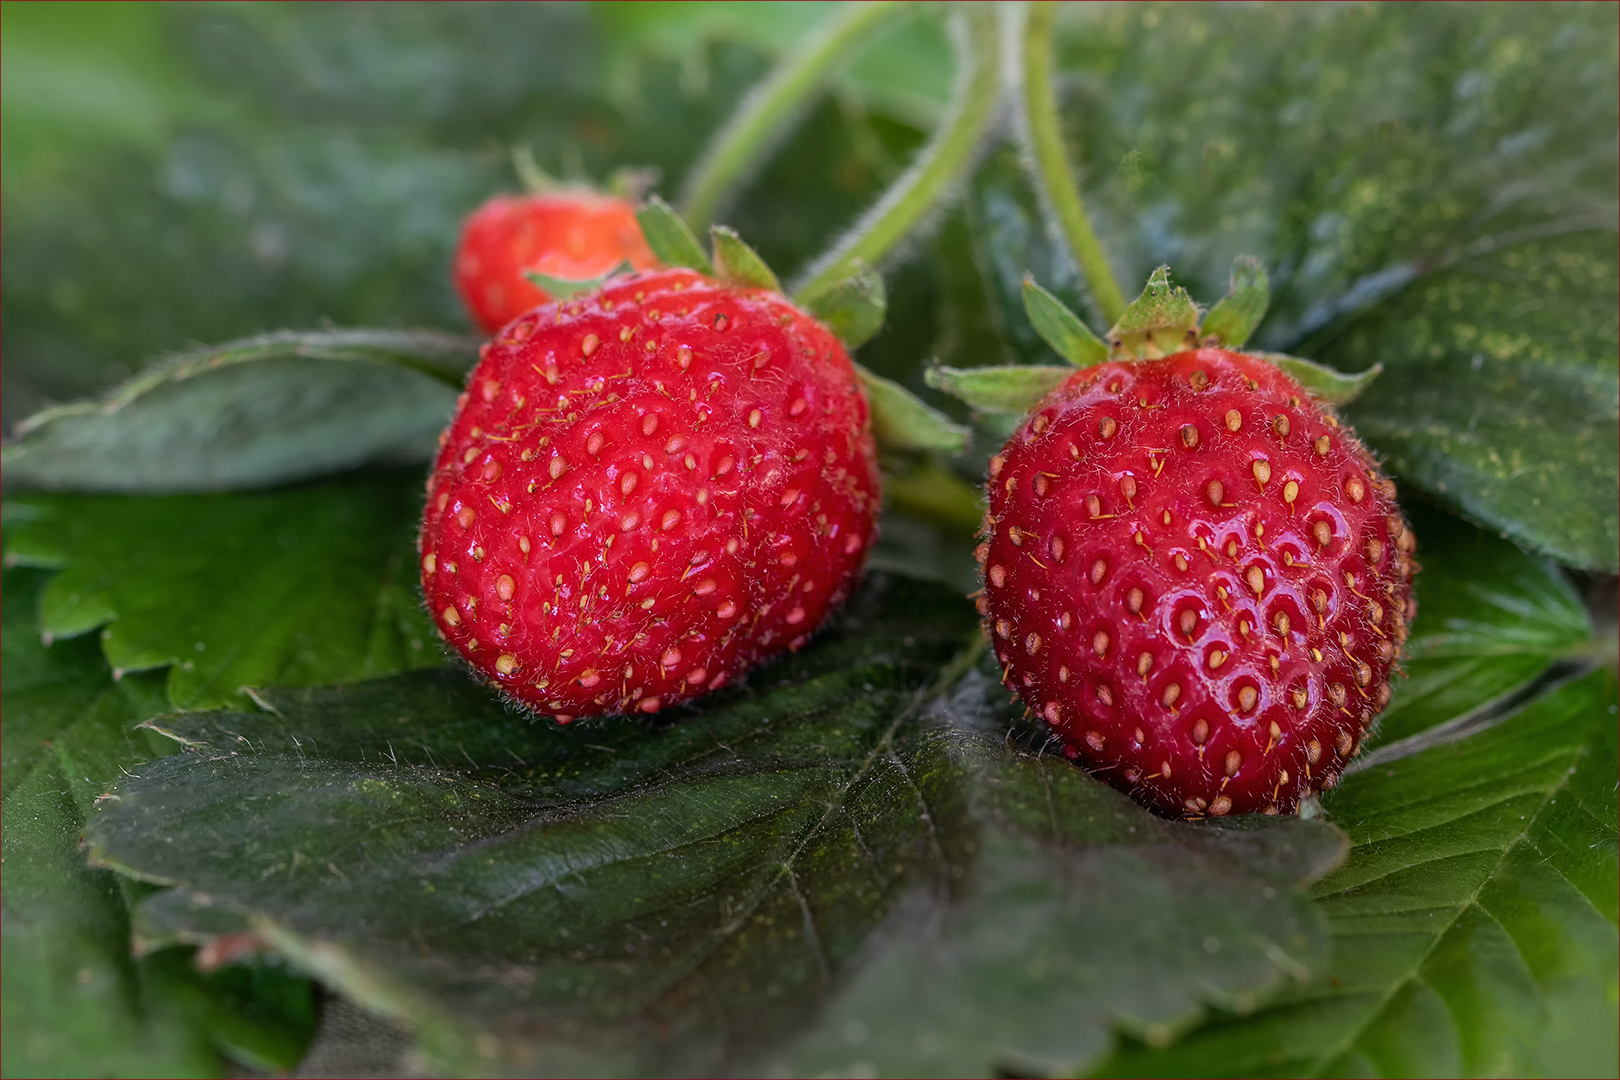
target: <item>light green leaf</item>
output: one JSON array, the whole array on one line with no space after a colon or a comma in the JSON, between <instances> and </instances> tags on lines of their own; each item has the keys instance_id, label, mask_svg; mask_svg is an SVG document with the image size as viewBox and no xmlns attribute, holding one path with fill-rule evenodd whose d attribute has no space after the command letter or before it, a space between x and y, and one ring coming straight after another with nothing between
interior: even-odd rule
<instances>
[{"instance_id":1,"label":"light green leaf","mask_svg":"<svg viewBox=\"0 0 1620 1080\"><path fill-rule=\"evenodd\" d=\"M972 368L929 367L924 376L930 386L953 395L976 409L989 412L1022 415L1073 374L1073 369L1053 366L1017 366L1010 365Z\"/></svg>"},{"instance_id":2,"label":"light green leaf","mask_svg":"<svg viewBox=\"0 0 1620 1080\"><path fill-rule=\"evenodd\" d=\"M1109 359L1154 359L1186 349L1195 340L1200 313L1184 287L1170 285L1168 266L1160 266L1151 274L1143 291L1126 309L1108 335Z\"/></svg>"},{"instance_id":3,"label":"light green leaf","mask_svg":"<svg viewBox=\"0 0 1620 1080\"><path fill-rule=\"evenodd\" d=\"M703 251L694 233L671 207L657 195L653 195L637 210L637 217L649 246L660 261L667 265L690 268L708 276L714 276L715 268Z\"/></svg>"},{"instance_id":4,"label":"light green leaf","mask_svg":"<svg viewBox=\"0 0 1620 1080\"><path fill-rule=\"evenodd\" d=\"M1078 317L1031 277L1026 275L1023 282L1024 307L1030 321L1042 338L1064 359L1076 367L1082 368L1103 362L1108 358L1108 348L1091 333Z\"/></svg>"},{"instance_id":5,"label":"light green leaf","mask_svg":"<svg viewBox=\"0 0 1620 1080\"><path fill-rule=\"evenodd\" d=\"M821 320L850 349L856 348L870 340L882 328L887 310L887 300L882 276L863 261L857 260L851 276L806 299L803 305Z\"/></svg>"},{"instance_id":6,"label":"light green leaf","mask_svg":"<svg viewBox=\"0 0 1620 1080\"><path fill-rule=\"evenodd\" d=\"M1346 368L1382 361L1388 371L1346 414L1398 475L1460 509L1465 515L1568 564L1614 573L1620 554L1620 383L1617 372L1620 343L1612 300L1620 286L1613 232L1593 232L1574 237L1526 243L1492 251L1412 286L1407 292L1376 309L1318 352L1325 361Z\"/></svg>"},{"instance_id":7,"label":"light green leaf","mask_svg":"<svg viewBox=\"0 0 1620 1080\"><path fill-rule=\"evenodd\" d=\"M1378 720L1377 743L1381 748L1445 724L1461 738L1557 661L1581 654L1592 628L1579 596L1556 566L1420 502L1410 502L1404 509L1417 538L1422 571L1413 579L1418 612L1406 649L1405 678L1394 683L1394 699Z\"/></svg>"},{"instance_id":8,"label":"light green leaf","mask_svg":"<svg viewBox=\"0 0 1620 1080\"><path fill-rule=\"evenodd\" d=\"M30 496L27 502L43 516L15 528L5 557L14 563L62 569L46 586L41 604L41 631L56 639L97 631L107 659L118 673L168 667L168 693L175 706L188 707L243 703L242 686L307 684L360 678L444 663L433 628L419 607L416 562L409 538L420 507L416 474L367 475L275 492L137 499L111 496Z\"/></svg>"},{"instance_id":9,"label":"light green leaf","mask_svg":"<svg viewBox=\"0 0 1620 1080\"><path fill-rule=\"evenodd\" d=\"M5 612L0 624L4 649L3 716L5 737L0 740L0 794L7 794L50 754L51 739L90 709L108 688L94 674L105 667L97 642L91 639L59 642L49 648L42 646L36 612L45 574L17 569L5 571L5 588L0 597Z\"/></svg>"},{"instance_id":10,"label":"light green leaf","mask_svg":"<svg viewBox=\"0 0 1620 1080\"><path fill-rule=\"evenodd\" d=\"M781 292L781 286L776 276L754 250L741 240L735 230L715 224L710 230L715 265L718 276L729 284Z\"/></svg>"},{"instance_id":11,"label":"light green leaf","mask_svg":"<svg viewBox=\"0 0 1620 1080\"><path fill-rule=\"evenodd\" d=\"M900 384L877 375L857 364L855 368L865 389L871 410L873 435L880 445L888 449L932 451L957 454L966 450L970 437L969 429L952 421L942 413L922 401Z\"/></svg>"},{"instance_id":12,"label":"light green leaf","mask_svg":"<svg viewBox=\"0 0 1620 1080\"><path fill-rule=\"evenodd\" d=\"M346 330L306 333L282 332L205 348L170 359L126 383L104 399L53 407L19 424L18 439L2 450L7 483L50 488L137 492L171 492L261 486L352 468L368 461L427 459L454 406L456 389L477 356L477 341L426 331Z\"/></svg>"},{"instance_id":13,"label":"light green leaf","mask_svg":"<svg viewBox=\"0 0 1620 1080\"><path fill-rule=\"evenodd\" d=\"M634 269L627 261L622 261L602 275L585 279L567 279L555 277L530 270L524 271L523 275L527 280L553 297L562 300L584 293L599 290L609 278Z\"/></svg>"},{"instance_id":14,"label":"light green leaf","mask_svg":"<svg viewBox=\"0 0 1620 1080\"><path fill-rule=\"evenodd\" d=\"M1478 736L1349 775L1323 806L1356 843L1346 864L1315 887L1319 907L1334 932L1334 956L1329 973L1248 1017L1222 1017L1166 1051L1129 1044L1095 1075L1528 1075L1563 1068L1582 1075L1611 1075L1616 1067L1616 864L1616 689L1613 673L1597 671ZM1586 1027L1575 1045L1557 1046L1557 1033L1577 1015Z\"/></svg>"},{"instance_id":15,"label":"light green leaf","mask_svg":"<svg viewBox=\"0 0 1620 1080\"><path fill-rule=\"evenodd\" d=\"M1384 370L1383 365L1378 363L1356 374L1345 374L1324 365L1305 359L1284 354L1263 352L1253 354L1275 365L1318 398L1330 404L1346 404L1360 395Z\"/></svg>"},{"instance_id":16,"label":"light green leaf","mask_svg":"<svg viewBox=\"0 0 1620 1080\"><path fill-rule=\"evenodd\" d=\"M86 816L115 780L153 756L150 739L130 730L130 723L166 706L160 683L135 675L115 684L93 641L42 644L34 613L45 573L16 567L4 571L4 686L0 743L6 747L3 852L5 869L3 1019L13 1034L0 1048L0 1070L8 1075L218 1075L217 1049L254 1068L283 1071L297 1063L313 1035L315 1018L310 984L280 969L234 968L204 977L192 964L189 951L131 958L126 902L144 888L84 865L79 838ZM74 681L78 692L45 699L41 674L56 682Z\"/></svg>"},{"instance_id":17,"label":"light green leaf","mask_svg":"<svg viewBox=\"0 0 1620 1080\"><path fill-rule=\"evenodd\" d=\"M1263 317L1269 302L1269 281L1260 260L1251 257L1241 256L1234 260L1229 290L1226 296L1215 304L1206 315L1200 328L1200 337L1214 337L1227 348L1238 349L1247 341Z\"/></svg>"}]
</instances>

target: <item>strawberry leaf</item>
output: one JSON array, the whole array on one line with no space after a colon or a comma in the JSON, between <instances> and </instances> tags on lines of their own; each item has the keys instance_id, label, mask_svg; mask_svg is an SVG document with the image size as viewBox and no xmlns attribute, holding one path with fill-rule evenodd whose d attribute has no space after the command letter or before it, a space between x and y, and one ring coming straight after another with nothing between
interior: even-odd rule
<instances>
[{"instance_id":1,"label":"strawberry leaf","mask_svg":"<svg viewBox=\"0 0 1620 1080\"><path fill-rule=\"evenodd\" d=\"M1459 1074L1557 1072L1598 1076L1615 1070L1616 846L1616 684L1611 671L1591 674L1473 738L1350 774L1323 806L1356 842L1348 861L1313 889L1335 937L1330 971L1249 1016L1224 1016L1167 1050L1130 1042L1093 1075L1185 1075L1208 1071L1242 1075ZM1578 1015L1589 1026L1578 1040L1559 1045L1559 1027Z\"/></svg>"},{"instance_id":2,"label":"strawberry leaf","mask_svg":"<svg viewBox=\"0 0 1620 1080\"><path fill-rule=\"evenodd\" d=\"M1077 316L1027 274L1023 282L1024 307L1030 322L1041 337L1064 359L1076 367L1083 368L1100 363L1108 358L1108 349L1080 320Z\"/></svg>"},{"instance_id":3,"label":"strawberry leaf","mask_svg":"<svg viewBox=\"0 0 1620 1080\"><path fill-rule=\"evenodd\" d=\"M1210 829L1140 817L1126 797L1093 781L1058 756L1040 754L1043 733L1021 746L1012 736L961 741L956 752L968 763L971 806L982 825L974 841L980 855L955 904L926 925L893 920L879 935L868 964L813 1028L775 1061L771 1072L788 1075L896 1074L1057 1075L1069 1073L1106 1050L1114 1024L1161 1042L1203 1014L1206 1004L1243 1009L1302 977L1319 962L1309 912L1296 905L1293 886L1320 877L1343 856L1343 838L1316 822L1236 819ZM968 679L952 704L972 709L993 681Z\"/></svg>"},{"instance_id":4,"label":"strawberry leaf","mask_svg":"<svg viewBox=\"0 0 1620 1080\"><path fill-rule=\"evenodd\" d=\"M715 268L701 247L694 233L671 207L657 195L653 195L637 210L637 217L649 246L660 261L667 265L688 268L709 276L715 275Z\"/></svg>"},{"instance_id":5,"label":"strawberry leaf","mask_svg":"<svg viewBox=\"0 0 1620 1080\"><path fill-rule=\"evenodd\" d=\"M1264 316L1269 300L1269 281L1260 260L1250 257L1240 257L1234 260L1229 290L1226 296L1215 304L1206 315L1200 328L1201 337L1214 337L1227 348L1238 349L1248 340Z\"/></svg>"},{"instance_id":6,"label":"strawberry leaf","mask_svg":"<svg viewBox=\"0 0 1620 1080\"><path fill-rule=\"evenodd\" d=\"M925 378L930 386L953 395L979 411L1021 416L1071 375L1073 369L1053 366L992 366L960 369L935 365L925 370Z\"/></svg>"},{"instance_id":7,"label":"strawberry leaf","mask_svg":"<svg viewBox=\"0 0 1620 1080\"><path fill-rule=\"evenodd\" d=\"M881 446L894 450L937 451L952 454L962 453L968 447L970 430L953 422L942 413L925 403L900 384L875 374L857 364L856 371L864 386L871 410L873 435Z\"/></svg>"},{"instance_id":8,"label":"strawberry leaf","mask_svg":"<svg viewBox=\"0 0 1620 1080\"><path fill-rule=\"evenodd\" d=\"M350 468L377 459L426 459L454 404L455 391L477 355L477 341L426 331L345 330L306 333L282 332L200 349L163 361L102 398L47 409L18 424L17 439L0 450L8 483L47 488L135 492L171 492L262 486Z\"/></svg>"},{"instance_id":9,"label":"strawberry leaf","mask_svg":"<svg viewBox=\"0 0 1620 1080\"><path fill-rule=\"evenodd\" d=\"M1612 232L1554 241L1533 241L1477 256L1370 312L1320 352L1327 362L1348 367L1380 358L1389 370L1347 413L1362 435L1381 452L1396 473L1455 506L1467 516L1569 564L1614 573L1620 551L1620 382L1615 371L1620 345L1612 299L1619 285Z\"/></svg>"},{"instance_id":10,"label":"strawberry leaf","mask_svg":"<svg viewBox=\"0 0 1620 1080\"><path fill-rule=\"evenodd\" d=\"M883 325L887 309L887 299L882 277L863 261L856 260L854 274L803 300L804 306L821 320L850 350L859 347L876 335Z\"/></svg>"},{"instance_id":11,"label":"strawberry leaf","mask_svg":"<svg viewBox=\"0 0 1620 1080\"><path fill-rule=\"evenodd\" d=\"M1556 566L1421 502L1409 502L1405 509L1417 538L1423 571L1413 579L1418 611L1407 646L1406 677L1394 683L1394 699L1378 720L1376 739L1381 748L1443 725L1466 732L1490 721L1551 665L1581 656L1588 647L1592 625L1579 597Z\"/></svg>"},{"instance_id":12,"label":"strawberry leaf","mask_svg":"<svg viewBox=\"0 0 1620 1080\"><path fill-rule=\"evenodd\" d=\"M730 284L781 292L781 286L776 276L754 250L741 240L737 233L728 227L715 225L710 230L715 265L719 277Z\"/></svg>"},{"instance_id":13,"label":"strawberry leaf","mask_svg":"<svg viewBox=\"0 0 1620 1080\"><path fill-rule=\"evenodd\" d=\"M27 1036L6 1041L4 1071L23 1075L144 1073L195 1076L219 1075L221 1050L243 1065L274 1071L290 1069L303 1055L315 1030L311 984L277 967L235 967L209 976L198 972L185 951L134 958L130 955L128 904L146 895L143 886L85 867L79 843L85 818L116 779L154 756L152 740L130 730L131 723L165 707L160 680L135 675L115 684L93 641L42 644L35 614L44 573L13 567L4 571L3 662L7 677L0 698L5 766L3 857L5 862L3 995L6 1023ZM46 696L51 684L72 683L73 692Z\"/></svg>"},{"instance_id":14,"label":"strawberry leaf","mask_svg":"<svg viewBox=\"0 0 1620 1080\"><path fill-rule=\"evenodd\" d=\"M1097 318L1066 241L1052 229L1016 146L1004 146L988 154L974 176L960 226L961 240L949 251L936 251L929 261L949 271L954 288L941 300L951 306L953 323L965 324L952 335L954 347L947 363L1053 363L1053 350L1035 329L1025 306L1024 279L1031 276L1072 312L1084 314L1101 326L1110 320ZM984 322L984 342L964 336L963 329Z\"/></svg>"},{"instance_id":15,"label":"strawberry leaf","mask_svg":"<svg viewBox=\"0 0 1620 1080\"><path fill-rule=\"evenodd\" d=\"M527 1059L578 1072L756 1069L781 1038L799 1031L858 964L871 929L887 921L868 971L918 963L914 935L945 916L962 957L997 973L995 983L936 978L937 999L985 1018L954 1033L976 1067L1086 1052L1106 1042L1106 1017L1122 1012L1148 1026L1185 1024L1208 1001L1259 1001L1317 961L1322 939L1293 885L1319 875L1339 857L1343 839L1321 824L1291 819L1220 830L1162 821L1040 749L1043 734L1020 729L1009 747L1006 714L987 703L988 681L978 674L946 705L935 693L961 671L975 633L971 609L948 590L879 577L817 643L736 690L653 722L621 719L535 725L454 672L422 673L344 687L260 693L269 713L178 713L152 723L193 751L147 765L123 784L89 830L94 861L137 877L181 887L182 898L154 902L142 924L154 933L208 935L208 923L186 896L209 896L343 992L412 1023L439 1067L514 1071ZM1108 987L1094 979L1063 991L1092 947L1153 957ZM1146 912L1199 911L1173 935ZM815 1035L792 1063L815 1060Z\"/></svg>"},{"instance_id":16,"label":"strawberry leaf","mask_svg":"<svg viewBox=\"0 0 1620 1080\"><path fill-rule=\"evenodd\" d=\"M263 493L137 499L111 496L30 496L27 503L37 518L19 525L8 539L7 562L62 569L43 590L40 629L52 638L70 638L98 630L102 649L116 673L168 667L168 697L178 707L241 704L241 687L272 684L295 685L360 678L444 663L432 626L419 608L415 554L409 538L419 510L419 478L385 473Z\"/></svg>"}]
</instances>

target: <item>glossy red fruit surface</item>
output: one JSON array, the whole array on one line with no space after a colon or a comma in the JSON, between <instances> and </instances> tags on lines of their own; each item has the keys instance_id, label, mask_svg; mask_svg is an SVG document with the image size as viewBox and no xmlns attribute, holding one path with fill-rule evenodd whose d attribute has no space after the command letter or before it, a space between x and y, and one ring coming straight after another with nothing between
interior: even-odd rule
<instances>
[{"instance_id":1,"label":"glossy red fruit surface","mask_svg":"<svg viewBox=\"0 0 1620 1080\"><path fill-rule=\"evenodd\" d=\"M653 712L719 687L773 654L800 646L851 589L874 537L881 492L865 399L845 350L827 329L775 292L726 286L687 269L616 278L601 291L532 310L504 328L484 349L430 476L420 542L422 585L432 615L448 643L514 700L560 719L613 712Z\"/></svg>"},{"instance_id":2,"label":"glossy red fruit surface","mask_svg":"<svg viewBox=\"0 0 1620 1080\"><path fill-rule=\"evenodd\" d=\"M1008 685L1063 738L1071 754L1100 777L1170 814L1294 813L1302 797L1333 785L1390 694L1389 680L1408 631L1414 539L1376 462L1348 429L1286 374L1259 358L1205 348L1140 363L1110 363L1077 372L1039 404L991 465L981 613Z\"/></svg>"},{"instance_id":3,"label":"glossy red fruit surface","mask_svg":"<svg viewBox=\"0 0 1620 1080\"><path fill-rule=\"evenodd\" d=\"M599 277L627 260L637 270L653 269L659 264L646 243L631 204L624 199L584 190L520 196L498 196L481 205L464 223L454 263L454 282L475 323L492 333L522 313L551 299L550 295L524 277L525 270L574 281Z\"/></svg>"}]
</instances>

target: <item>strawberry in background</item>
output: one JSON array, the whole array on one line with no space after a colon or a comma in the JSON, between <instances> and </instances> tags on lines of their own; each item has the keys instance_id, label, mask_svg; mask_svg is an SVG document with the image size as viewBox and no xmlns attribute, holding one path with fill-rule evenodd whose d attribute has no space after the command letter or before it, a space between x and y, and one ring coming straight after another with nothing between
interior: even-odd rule
<instances>
[{"instance_id":1,"label":"strawberry in background","mask_svg":"<svg viewBox=\"0 0 1620 1080\"><path fill-rule=\"evenodd\" d=\"M642 234L631 198L581 185L563 184L545 175L521 149L513 157L529 191L518 195L497 195L479 206L464 222L453 265L454 282L473 322L490 334L525 312L555 297L528 275L568 280L597 279L625 262L638 271L660 266Z\"/></svg>"}]
</instances>

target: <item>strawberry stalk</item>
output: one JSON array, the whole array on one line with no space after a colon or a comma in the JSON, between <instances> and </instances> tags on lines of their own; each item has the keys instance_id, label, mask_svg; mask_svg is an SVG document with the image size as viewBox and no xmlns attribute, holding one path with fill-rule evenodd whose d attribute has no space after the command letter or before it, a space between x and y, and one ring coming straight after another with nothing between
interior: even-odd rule
<instances>
[{"instance_id":1,"label":"strawberry stalk","mask_svg":"<svg viewBox=\"0 0 1620 1080\"><path fill-rule=\"evenodd\" d=\"M1036 187L1067 240L1082 271L1099 312L1110 325L1119 319L1127 304L1089 221L1062 136L1052 78L1053 54L1052 40L1055 6L1050 0L1043 0L1030 6L1023 40L1023 83L1024 129L1035 165Z\"/></svg>"},{"instance_id":2,"label":"strawberry stalk","mask_svg":"<svg viewBox=\"0 0 1620 1080\"><path fill-rule=\"evenodd\" d=\"M915 161L845 235L813 263L793 289L795 298L808 299L851 276L859 262L876 265L935 207L943 193L972 160L995 109L1000 91L1000 30L997 12L988 4L974 3L952 20L959 60L953 96L946 117Z\"/></svg>"},{"instance_id":3,"label":"strawberry stalk","mask_svg":"<svg viewBox=\"0 0 1620 1080\"><path fill-rule=\"evenodd\" d=\"M893 18L910 16L909 10L894 0L870 0L848 6L841 14L828 22L808 46L786 57L743 101L726 125L713 138L686 180L678 204L683 218L695 231L708 225L727 196L763 159L774 139L790 127L830 76Z\"/></svg>"}]
</instances>

